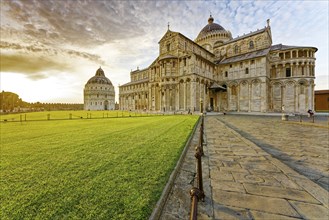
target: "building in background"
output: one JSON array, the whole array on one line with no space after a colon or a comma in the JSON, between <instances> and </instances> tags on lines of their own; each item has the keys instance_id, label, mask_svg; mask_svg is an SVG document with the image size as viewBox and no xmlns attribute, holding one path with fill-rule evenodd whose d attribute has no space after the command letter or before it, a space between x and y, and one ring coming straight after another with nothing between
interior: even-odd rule
<instances>
[{"instance_id":1,"label":"building in background","mask_svg":"<svg viewBox=\"0 0 329 220\"><path fill-rule=\"evenodd\" d=\"M231 33L220 25L215 23L211 14L208 23L200 32L194 41L177 32L171 31L169 28L159 42L159 55L146 69L138 69L130 73L130 82L119 87L119 104L121 110L180 111L226 111L249 112L281 112L284 105L285 112L297 113L306 111L314 108L315 53L318 48L307 46L272 45L272 34L269 20L264 28L233 38Z\"/></svg>"},{"instance_id":2,"label":"building in background","mask_svg":"<svg viewBox=\"0 0 329 220\"><path fill-rule=\"evenodd\" d=\"M319 91L315 91L315 111L318 112L329 112L329 90L317 90Z\"/></svg>"},{"instance_id":3,"label":"building in background","mask_svg":"<svg viewBox=\"0 0 329 220\"><path fill-rule=\"evenodd\" d=\"M89 79L85 86L84 91L84 109L87 110L114 110L115 108L115 94L114 87L109 79L105 76L104 72L100 67L96 72L95 76Z\"/></svg>"}]
</instances>

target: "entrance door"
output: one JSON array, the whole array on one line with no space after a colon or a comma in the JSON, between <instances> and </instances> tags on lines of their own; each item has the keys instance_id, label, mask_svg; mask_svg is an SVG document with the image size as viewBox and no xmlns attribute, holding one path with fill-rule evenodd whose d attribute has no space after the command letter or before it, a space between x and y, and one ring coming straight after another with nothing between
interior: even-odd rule
<instances>
[{"instance_id":1,"label":"entrance door","mask_svg":"<svg viewBox=\"0 0 329 220\"><path fill-rule=\"evenodd\" d=\"M104 110L108 110L108 102L107 99L104 103Z\"/></svg>"},{"instance_id":2,"label":"entrance door","mask_svg":"<svg viewBox=\"0 0 329 220\"><path fill-rule=\"evenodd\" d=\"M210 107L213 112L214 109L214 99L212 98L210 98Z\"/></svg>"}]
</instances>

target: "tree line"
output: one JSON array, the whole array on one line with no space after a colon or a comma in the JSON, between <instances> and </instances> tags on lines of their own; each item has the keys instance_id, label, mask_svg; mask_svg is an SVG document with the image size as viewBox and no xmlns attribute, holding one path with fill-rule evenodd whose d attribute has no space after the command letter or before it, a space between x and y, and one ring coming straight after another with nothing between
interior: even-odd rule
<instances>
[{"instance_id":1,"label":"tree line","mask_svg":"<svg viewBox=\"0 0 329 220\"><path fill-rule=\"evenodd\" d=\"M15 94L15 93L2 91L0 94L0 109L2 113L19 112L43 111L67 110L83 110L83 104L61 103L43 103L39 102L31 103L23 101L19 96L20 95Z\"/></svg>"}]
</instances>

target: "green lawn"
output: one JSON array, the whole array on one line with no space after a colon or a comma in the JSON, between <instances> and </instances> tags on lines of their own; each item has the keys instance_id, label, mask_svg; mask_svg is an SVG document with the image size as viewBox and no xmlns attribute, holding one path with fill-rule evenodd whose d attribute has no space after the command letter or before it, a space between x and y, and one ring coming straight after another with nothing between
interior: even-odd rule
<instances>
[{"instance_id":1,"label":"green lawn","mask_svg":"<svg viewBox=\"0 0 329 220\"><path fill-rule=\"evenodd\" d=\"M1 149L0 177L1 219L147 219L151 213L164 188L190 134L198 118L197 116L159 116L155 117L133 117L96 120L78 120L48 121L13 123L1 123Z\"/></svg>"},{"instance_id":2,"label":"green lawn","mask_svg":"<svg viewBox=\"0 0 329 220\"><path fill-rule=\"evenodd\" d=\"M86 111L83 110L79 111L49 111L37 112L23 113L19 113L4 115L0 115L0 121L6 121L10 122L14 121L15 122L37 120L42 120L67 119L72 119L103 118L108 118L127 117L132 116L130 117L141 116L149 116L150 114L142 111L140 112L118 111L120 110L114 111Z\"/></svg>"}]
</instances>

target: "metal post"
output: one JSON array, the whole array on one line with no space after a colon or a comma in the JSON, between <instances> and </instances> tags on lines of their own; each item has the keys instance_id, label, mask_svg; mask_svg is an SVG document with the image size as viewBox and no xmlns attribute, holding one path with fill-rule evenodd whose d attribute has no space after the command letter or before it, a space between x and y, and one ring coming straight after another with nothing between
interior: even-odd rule
<instances>
[{"instance_id":1,"label":"metal post","mask_svg":"<svg viewBox=\"0 0 329 220\"><path fill-rule=\"evenodd\" d=\"M201 153L203 157L204 154L203 147L204 140L203 138L204 132L204 117L202 114L201 119L200 134L199 145L201 149Z\"/></svg>"},{"instance_id":2,"label":"metal post","mask_svg":"<svg viewBox=\"0 0 329 220\"><path fill-rule=\"evenodd\" d=\"M201 192L200 198L203 200L204 200L203 183L202 172L202 163L201 159L202 155L200 147L198 147L197 150L196 154L195 152L195 156L197 159L197 186L198 188Z\"/></svg>"},{"instance_id":3,"label":"metal post","mask_svg":"<svg viewBox=\"0 0 329 220\"><path fill-rule=\"evenodd\" d=\"M192 200L191 205L191 209L190 220L197 220L197 209L198 201L202 193L198 188L194 187L190 190L191 200Z\"/></svg>"},{"instance_id":4,"label":"metal post","mask_svg":"<svg viewBox=\"0 0 329 220\"><path fill-rule=\"evenodd\" d=\"M197 209L198 201L200 200L204 201L205 195L203 189L202 167L202 163L201 159L203 155L203 139L204 119L202 114L200 129L200 134L198 146L196 147L196 151L195 156L197 160L197 187L193 187L190 191L191 199L191 207L190 220L197 220Z\"/></svg>"}]
</instances>

